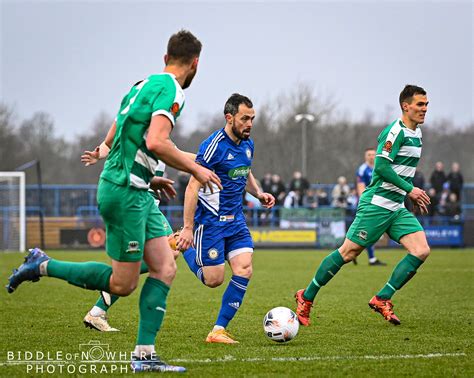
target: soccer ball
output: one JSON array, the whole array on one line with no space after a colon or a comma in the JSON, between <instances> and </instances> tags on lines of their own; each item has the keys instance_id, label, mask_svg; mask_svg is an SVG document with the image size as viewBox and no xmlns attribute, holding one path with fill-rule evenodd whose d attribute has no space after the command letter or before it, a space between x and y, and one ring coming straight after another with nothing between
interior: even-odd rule
<instances>
[{"instance_id":1,"label":"soccer ball","mask_svg":"<svg viewBox=\"0 0 474 378\"><path fill-rule=\"evenodd\" d=\"M299 328L299 323L296 314L288 308L284 307L276 307L269 311L264 317L263 324L264 332L268 338L276 342L287 342L293 339L297 335Z\"/></svg>"}]
</instances>

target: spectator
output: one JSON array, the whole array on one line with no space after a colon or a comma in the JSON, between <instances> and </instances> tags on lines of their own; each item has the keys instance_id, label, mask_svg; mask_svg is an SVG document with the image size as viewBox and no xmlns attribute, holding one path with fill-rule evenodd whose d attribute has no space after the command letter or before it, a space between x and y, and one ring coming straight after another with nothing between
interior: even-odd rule
<instances>
[{"instance_id":1,"label":"spectator","mask_svg":"<svg viewBox=\"0 0 474 378\"><path fill-rule=\"evenodd\" d=\"M452 165L451 171L447 177L447 181L449 182L449 186L452 193L456 193L457 199L460 199L461 197L462 190L463 186L463 177L460 171L460 167L459 163L455 162Z\"/></svg>"},{"instance_id":2,"label":"spectator","mask_svg":"<svg viewBox=\"0 0 474 378\"><path fill-rule=\"evenodd\" d=\"M425 179L423 173L420 171L416 170L413 179L413 183L412 181L413 186L423 189L424 189L425 185Z\"/></svg>"},{"instance_id":3,"label":"spectator","mask_svg":"<svg viewBox=\"0 0 474 378\"><path fill-rule=\"evenodd\" d=\"M451 218L455 220L459 220L461 213L461 208L457 195L453 192L451 192L448 197L448 199L445 205L444 210L444 215Z\"/></svg>"},{"instance_id":4,"label":"spectator","mask_svg":"<svg viewBox=\"0 0 474 378\"><path fill-rule=\"evenodd\" d=\"M446 176L444 172L444 166L442 162L437 162L435 165L435 169L432 174L430 179L431 187L435 189L437 194L441 194L443 190L443 186L446 181Z\"/></svg>"},{"instance_id":5,"label":"spectator","mask_svg":"<svg viewBox=\"0 0 474 378\"><path fill-rule=\"evenodd\" d=\"M272 180L272 174L270 173L266 173L261 181L261 183L262 191L270 193L271 192Z\"/></svg>"},{"instance_id":6,"label":"spectator","mask_svg":"<svg viewBox=\"0 0 474 378\"><path fill-rule=\"evenodd\" d=\"M447 182L443 185L443 189L442 191L440 196L439 194L439 202L438 211L442 214L440 215L445 215L445 208L448 201L449 195L450 194L449 183Z\"/></svg>"},{"instance_id":7,"label":"spectator","mask_svg":"<svg viewBox=\"0 0 474 378\"><path fill-rule=\"evenodd\" d=\"M318 206L328 206L330 205L327 193L326 191L320 188L319 188L316 193L318 204Z\"/></svg>"},{"instance_id":8,"label":"spectator","mask_svg":"<svg viewBox=\"0 0 474 378\"><path fill-rule=\"evenodd\" d=\"M347 200L350 193L350 188L347 183L347 179L343 176L341 176L337 179L337 183L334 187L332 191L332 206L342 208L347 208L348 204Z\"/></svg>"},{"instance_id":9,"label":"spectator","mask_svg":"<svg viewBox=\"0 0 474 378\"><path fill-rule=\"evenodd\" d=\"M285 186L281 180L280 176L277 174L273 174L271 177L271 183L270 190L267 192L271 194L275 197L276 204L278 206L282 205L283 202L286 195Z\"/></svg>"},{"instance_id":10,"label":"spectator","mask_svg":"<svg viewBox=\"0 0 474 378\"><path fill-rule=\"evenodd\" d=\"M428 216L434 216L438 214L438 196L435 189L434 188L430 188L427 193L429 197L431 202L428 206Z\"/></svg>"},{"instance_id":11,"label":"spectator","mask_svg":"<svg viewBox=\"0 0 474 378\"><path fill-rule=\"evenodd\" d=\"M349 196L347 197L347 201L348 207L354 215L357 208L359 197L358 197L356 189L355 188L351 190Z\"/></svg>"},{"instance_id":12,"label":"spectator","mask_svg":"<svg viewBox=\"0 0 474 378\"><path fill-rule=\"evenodd\" d=\"M319 204L317 192L313 189L309 188L306 194L306 195L303 200L303 206L307 208L317 208Z\"/></svg>"},{"instance_id":13,"label":"spectator","mask_svg":"<svg viewBox=\"0 0 474 378\"><path fill-rule=\"evenodd\" d=\"M292 208L299 207L299 195L297 191L290 190L286 196L284 200L283 207L286 208Z\"/></svg>"},{"instance_id":14,"label":"spectator","mask_svg":"<svg viewBox=\"0 0 474 378\"><path fill-rule=\"evenodd\" d=\"M298 204L299 206L303 206L304 198L306 194L306 193L310 186L308 181L306 178L302 177L302 173L299 171L295 171L293 175L293 179L290 183L289 189L290 191L294 191L297 193L298 197Z\"/></svg>"}]
</instances>

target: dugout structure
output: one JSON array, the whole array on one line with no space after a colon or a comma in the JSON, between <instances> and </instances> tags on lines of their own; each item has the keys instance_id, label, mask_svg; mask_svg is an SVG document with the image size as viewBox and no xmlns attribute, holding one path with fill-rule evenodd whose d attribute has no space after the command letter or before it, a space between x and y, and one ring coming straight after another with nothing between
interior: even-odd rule
<instances>
[{"instance_id":1,"label":"dugout structure","mask_svg":"<svg viewBox=\"0 0 474 378\"><path fill-rule=\"evenodd\" d=\"M0 172L0 251L25 251L26 229L25 204L25 172Z\"/></svg>"}]
</instances>

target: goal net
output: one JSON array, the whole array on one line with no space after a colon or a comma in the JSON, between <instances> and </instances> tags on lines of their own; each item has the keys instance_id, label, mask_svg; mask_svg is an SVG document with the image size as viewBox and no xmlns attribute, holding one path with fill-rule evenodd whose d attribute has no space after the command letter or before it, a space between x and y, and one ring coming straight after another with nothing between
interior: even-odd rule
<instances>
[{"instance_id":1,"label":"goal net","mask_svg":"<svg viewBox=\"0 0 474 378\"><path fill-rule=\"evenodd\" d=\"M25 172L0 172L0 251L25 251L26 228L25 207Z\"/></svg>"}]
</instances>

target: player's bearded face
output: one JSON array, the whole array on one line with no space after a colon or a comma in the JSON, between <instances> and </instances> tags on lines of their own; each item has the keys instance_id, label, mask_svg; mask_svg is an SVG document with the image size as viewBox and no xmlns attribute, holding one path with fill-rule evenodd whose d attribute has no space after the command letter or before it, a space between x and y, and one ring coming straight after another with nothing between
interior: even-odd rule
<instances>
[{"instance_id":1,"label":"player's bearded face","mask_svg":"<svg viewBox=\"0 0 474 378\"><path fill-rule=\"evenodd\" d=\"M239 105L239 109L238 113L234 116L232 118L231 126L232 132L238 139L243 140L248 140L250 136L252 126L255 116L255 112L253 108L249 108L242 104Z\"/></svg>"},{"instance_id":2,"label":"player's bearded face","mask_svg":"<svg viewBox=\"0 0 474 378\"><path fill-rule=\"evenodd\" d=\"M250 129L248 132L244 132L244 130L237 127L236 123L235 121L232 125L232 131L235 136L239 139L241 140L245 140L249 139L250 135Z\"/></svg>"}]
</instances>

